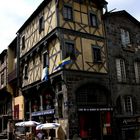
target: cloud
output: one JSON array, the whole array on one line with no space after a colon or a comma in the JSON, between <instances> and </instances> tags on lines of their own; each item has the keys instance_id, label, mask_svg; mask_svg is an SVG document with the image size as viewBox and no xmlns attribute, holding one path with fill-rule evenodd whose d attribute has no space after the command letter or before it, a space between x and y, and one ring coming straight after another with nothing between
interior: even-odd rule
<instances>
[{"instance_id":1,"label":"cloud","mask_svg":"<svg viewBox=\"0 0 140 140\"><path fill-rule=\"evenodd\" d=\"M116 8L117 12L119 10L125 10L134 17L138 20L140 21L140 14L139 9L140 1L136 0L107 0L108 4L108 7L109 11L115 8Z\"/></svg>"},{"instance_id":2,"label":"cloud","mask_svg":"<svg viewBox=\"0 0 140 140\"><path fill-rule=\"evenodd\" d=\"M1 52L8 47L8 46L14 38L16 35L17 30L18 30L27 19L37 7L42 1L43 0L3 0L5 1L1 1L0 8L0 20L1 18L0 25L0 52Z\"/></svg>"}]
</instances>

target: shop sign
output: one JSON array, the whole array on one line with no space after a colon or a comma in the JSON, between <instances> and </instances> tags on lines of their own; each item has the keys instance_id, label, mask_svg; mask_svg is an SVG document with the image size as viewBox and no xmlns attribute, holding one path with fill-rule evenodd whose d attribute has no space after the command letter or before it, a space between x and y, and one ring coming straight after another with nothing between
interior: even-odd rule
<instances>
[{"instance_id":1,"label":"shop sign","mask_svg":"<svg viewBox=\"0 0 140 140\"><path fill-rule=\"evenodd\" d=\"M126 118L120 119L120 123L122 126L133 125L140 125L140 118L138 117L134 117L132 118Z\"/></svg>"},{"instance_id":2,"label":"shop sign","mask_svg":"<svg viewBox=\"0 0 140 140\"><path fill-rule=\"evenodd\" d=\"M34 116L39 116L43 115L54 114L54 109L50 109L48 110L40 111L34 112L30 115Z\"/></svg>"},{"instance_id":3,"label":"shop sign","mask_svg":"<svg viewBox=\"0 0 140 140\"><path fill-rule=\"evenodd\" d=\"M113 111L113 108L79 108L78 111L86 111L84 112L92 111L90 112L95 111Z\"/></svg>"}]
</instances>

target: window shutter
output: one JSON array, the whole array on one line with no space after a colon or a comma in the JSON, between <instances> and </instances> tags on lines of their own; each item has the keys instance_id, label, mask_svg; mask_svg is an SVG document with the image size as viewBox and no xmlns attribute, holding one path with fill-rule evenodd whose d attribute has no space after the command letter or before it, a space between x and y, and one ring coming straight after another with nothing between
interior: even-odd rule
<instances>
[{"instance_id":1,"label":"window shutter","mask_svg":"<svg viewBox=\"0 0 140 140\"><path fill-rule=\"evenodd\" d=\"M118 81L121 82L122 81L121 68L120 63L120 59L116 59L116 64L117 76Z\"/></svg>"},{"instance_id":2,"label":"window shutter","mask_svg":"<svg viewBox=\"0 0 140 140\"><path fill-rule=\"evenodd\" d=\"M139 83L140 81L140 64L137 62L134 63L135 75L136 83Z\"/></svg>"},{"instance_id":3,"label":"window shutter","mask_svg":"<svg viewBox=\"0 0 140 140\"><path fill-rule=\"evenodd\" d=\"M122 45L125 45L125 33L124 29L121 29L121 37Z\"/></svg>"}]
</instances>

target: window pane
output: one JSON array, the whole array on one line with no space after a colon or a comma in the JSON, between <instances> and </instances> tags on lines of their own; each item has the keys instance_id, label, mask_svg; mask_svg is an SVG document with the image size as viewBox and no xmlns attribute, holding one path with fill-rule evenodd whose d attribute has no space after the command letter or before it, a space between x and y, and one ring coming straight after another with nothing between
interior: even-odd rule
<instances>
[{"instance_id":1,"label":"window pane","mask_svg":"<svg viewBox=\"0 0 140 140\"><path fill-rule=\"evenodd\" d=\"M42 16L39 20L39 33L42 33L40 32L44 30L44 17Z\"/></svg>"},{"instance_id":2,"label":"window pane","mask_svg":"<svg viewBox=\"0 0 140 140\"><path fill-rule=\"evenodd\" d=\"M130 39L129 32L127 30L123 29L121 29L121 37L122 45L125 46L129 44L130 44Z\"/></svg>"},{"instance_id":3,"label":"window pane","mask_svg":"<svg viewBox=\"0 0 140 140\"><path fill-rule=\"evenodd\" d=\"M44 68L48 66L48 53L46 51L43 55L43 68Z\"/></svg>"},{"instance_id":4,"label":"window pane","mask_svg":"<svg viewBox=\"0 0 140 140\"><path fill-rule=\"evenodd\" d=\"M91 13L90 14L90 20L91 26L97 26L97 19L96 15L95 15Z\"/></svg>"},{"instance_id":5,"label":"window pane","mask_svg":"<svg viewBox=\"0 0 140 140\"><path fill-rule=\"evenodd\" d=\"M134 65L135 73L136 83L140 83L140 62L135 62Z\"/></svg>"},{"instance_id":6,"label":"window pane","mask_svg":"<svg viewBox=\"0 0 140 140\"><path fill-rule=\"evenodd\" d=\"M69 19L72 20L72 8L68 6L64 6L63 15L65 19Z\"/></svg>"},{"instance_id":7,"label":"window pane","mask_svg":"<svg viewBox=\"0 0 140 140\"><path fill-rule=\"evenodd\" d=\"M126 77L125 64L123 59L116 59L116 68L117 74L117 78L119 82L126 82Z\"/></svg>"},{"instance_id":8,"label":"window pane","mask_svg":"<svg viewBox=\"0 0 140 140\"><path fill-rule=\"evenodd\" d=\"M126 96L125 99L125 112L128 113L133 113L132 99L132 97L130 96Z\"/></svg>"},{"instance_id":9,"label":"window pane","mask_svg":"<svg viewBox=\"0 0 140 140\"><path fill-rule=\"evenodd\" d=\"M74 43L66 42L65 45L66 50L66 54L65 58L69 57L70 56L72 60L73 58L73 61L76 57L75 54Z\"/></svg>"},{"instance_id":10,"label":"window pane","mask_svg":"<svg viewBox=\"0 0 140 140\"><path fill-rule=\"evenodd\" d=\"M25 49L25 36L23 36L22 39L22 49Z\"/></svg>"},{"instance_id":11,"label":"window pane","mask_svg":"<svg viewBox=\"0 0 140 140\"><path fill-rule=\"evenodd\" d=\"M100 62L101 60L101 52L100 48L94 47L93 48L93 52L94 58L94 62Z\"/></svg>"}]
</instances>

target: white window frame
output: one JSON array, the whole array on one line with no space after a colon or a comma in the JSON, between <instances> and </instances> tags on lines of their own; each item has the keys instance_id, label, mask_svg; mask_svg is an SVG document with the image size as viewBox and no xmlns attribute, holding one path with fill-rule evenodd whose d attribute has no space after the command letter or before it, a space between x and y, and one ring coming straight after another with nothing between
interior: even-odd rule
<instances>
[{"instance_id":1,"label":"white window frame","mask_svg":"<svg viewBox=\"0 0 140 140\"><path fill-rule=\"evenodd\" d=\"M125 30L126 29L121 28L121 42L124 47L125 47L130 44L130 35L129 31Z\"/></svg>"},{"instance_id":2,"label":"white window frame","mask_svg":"<svg viewBox=\"0 0 140 140\"><path fill-rule=\"evenodd\" d=\"M140 83L140 62L134 62L135 77L136 83Z\"/></svg>"},{"instance_id":3,"label":"white window frame","mask_svg":"<svg viewBox=\"0 0 140 140\"><path fill-rule=\"evenodd\" d=\"M129 96L125 96L124 99L124 110L126 114L133 114L133 106L132 97L128 95Z\"/></svg>"},{"instance_id":4,"label":"white window frame","mask_svg":"<svg viewBox=\"0 0 140 140\"><path fill-rule=\"evenodd\" d=\"M118 82L126 82L126 74L125 63L123 59L119 58L117 58L116 61L116 66L117 76Z\"/></svg>"}]
</instances>

